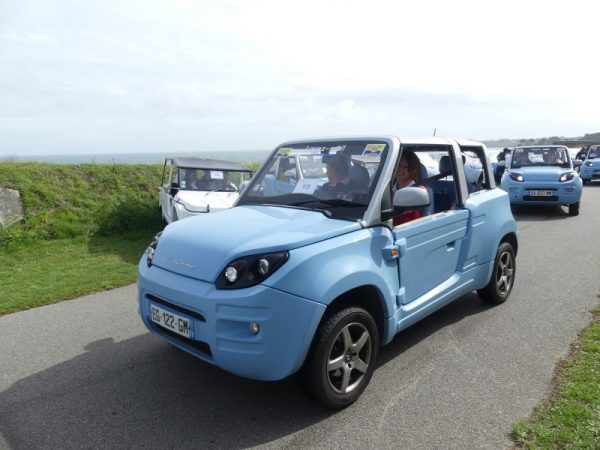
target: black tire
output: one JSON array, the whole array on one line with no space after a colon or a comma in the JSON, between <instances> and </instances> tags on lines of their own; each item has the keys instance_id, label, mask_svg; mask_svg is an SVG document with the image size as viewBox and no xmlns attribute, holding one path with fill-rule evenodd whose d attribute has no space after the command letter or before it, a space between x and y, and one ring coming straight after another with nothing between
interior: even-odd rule
<instances>
[{"instance_id":1,"label":"black tire","mask_svg":"<svg viewBox=\"0 0 600 450\"><path fill-rule=\"evenodd\" d=\"M589 182L589 180L582 179L582 181L583 185L587 185Z\"/></svg>"},{"instance_id":2,"label":"black tire","mask_svg":"<svg viewBox=\"0 0 600 450\"><path fill-rule=\"evenodd\" d=\"M333 409L342 409L356 401L368 384L372 376L379 349L379 339L377 326L369 313L362 308L352 307L339 311L321 324L318 330L310 353L303 369L303 381L308 392L322 404Z\"/></svg>"},{"instance_id":3,"label":"black tire","mask_svg":"<svg viewBox=\"0 0 600 450\"><path fill-rule=\"evenodd\" d=\"M580 204L578 201L577 203L571 204L568 205L569 211L569 215L571 216L575 216L579 215L579 210Z\"/></svg>"},{"instance_id":4,"label":"black tire","mask_svg":"<svg viewBox=\"0 0 600 450\"><path fill-rule=\"evenodd\" d=\"M498 248L491 277L488 283L484 288L477 291L478 295L483 301L494 304L500 304L506 301L509 296L513 286L516 273L516 262L514 250L511 244L507 242L502 242Z\"/></svg>"}]
</instances>

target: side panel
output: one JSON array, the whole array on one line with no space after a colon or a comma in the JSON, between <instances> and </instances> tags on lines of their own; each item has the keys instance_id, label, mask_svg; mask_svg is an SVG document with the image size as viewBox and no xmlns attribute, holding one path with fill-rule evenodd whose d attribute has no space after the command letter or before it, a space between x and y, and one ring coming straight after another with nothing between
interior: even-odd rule
<instances>
[{"instance_id":1,"label":"side panel","mask_svg":"<svg viewBox=\"0 0 600 450\"><path fill-rule=\"evenodd\" d=\"M298 296L327 305L342 294L360 286L373 286L379 292L380 298L373 301L382 301L385 317L394 316L397 309L396 296L398 289L398 266L397 259L384 259L384 249L393 243L391 231L387 227L381 226L366 229L362 229L307 246L291 250L289 261L263 283L265 285Z\"/></svg>"},{"instance_id":2,"label":"side panel","mask_svg":"<svg viewBox=\"0 0 600 450\"><path fill-rule=\"evenodd\" d=\"M484 190L473 193L467 199L465 207L471 211L471 225L465 239L464 251L460 259L462 264L460 270L465 271L482 264L493 262L501 237L513 232L518 238L517 226L511 211L507 194L501 189L497 189ZM486 286L489 276L477 281L476 289Z\"/></svg>"}]
</instances>

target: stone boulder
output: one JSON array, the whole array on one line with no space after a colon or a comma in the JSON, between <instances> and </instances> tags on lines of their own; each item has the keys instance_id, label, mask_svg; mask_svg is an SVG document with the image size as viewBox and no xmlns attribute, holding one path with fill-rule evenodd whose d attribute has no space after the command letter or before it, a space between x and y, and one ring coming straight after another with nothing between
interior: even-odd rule
<instances>
[{"instance_id":1,"label":"stone boulder","mask_svg":"<svg viewBox=\"0 0 600 450\"><path fill-rule=\"evenodd\" d=\"M13 224L23 220L23 207L19 192L15 190L4 188L0 188L0 229L6 228Z\"/></svg>"}]
</instances>

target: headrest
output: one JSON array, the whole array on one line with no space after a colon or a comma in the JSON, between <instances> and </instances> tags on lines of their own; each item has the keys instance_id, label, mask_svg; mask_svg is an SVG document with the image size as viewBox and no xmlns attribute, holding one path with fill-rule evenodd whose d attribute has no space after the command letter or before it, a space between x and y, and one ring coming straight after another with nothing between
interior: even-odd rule
<instances>
[{"instance_id":1,"label":"headrest","mask_svg":"<svg viewBox=\"0 0 600 450\"><path fill-rule=\"evenodd\" d=\"M368 171L365 167L361 166L351 166L350 171L350 177L362 188L368 187L370 180L370 176Z\"/></svg>"},{"instance_id":2,"label":"headrest","mask_svg":"<svg viewBox=\"0 0 600 450\"><path fill-rule=\"evenodd\" d=\"M439 162L439 172L441 173L452 172L452 168L449 156L447 155L443 155L445 156L442 156Z\"/></svg>"},{"instance_id":3,"label":"headrest","mask_svg":"<svg viewBox=\"0 0 600 450\"><path fill-rule=\"evenodd\" d=\"M426 167L421 163L419 163L419 181L421 182L429 177Z\"/></svg>"}]
</instances>

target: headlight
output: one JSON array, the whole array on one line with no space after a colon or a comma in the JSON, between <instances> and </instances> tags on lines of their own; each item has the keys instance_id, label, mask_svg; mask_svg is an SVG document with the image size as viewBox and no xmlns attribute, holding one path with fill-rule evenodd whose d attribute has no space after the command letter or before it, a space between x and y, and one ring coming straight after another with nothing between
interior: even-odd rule
<instances>
[{"instance_id":1,"label":"headlight","mask_svg":"<svg viewBox=\"0 0 600 450\"><path fill-rule=\"evenodd\" d=\"M217 280L216 285L217 289L237 289L249 287L258 284L267 278L286 262L289 258L289 252L279 252L270 254L252 255L237 259L226 265Z\"/></svg>"},{"instance_id":2,"label":"headlight","mask_svg":"<svg viewBox=\"0 0 600 450\"><path fill-rule=\"evenodd\" d=\"M559 179L560 182L564 182L569 181L573 179L575 175L573 172L566 172L562 174L561 175Z\"/></svg>"},{"instance_id":3,"label":"headlight","mask_svg":"<svg viewBox=\"0 0 600 450\"><path fill-rule=\"evenodd\" d=\"M594 164L590 161L586 161L588 162L585 162L585 165L589 167L592 167L593 165Z\"/></svg>"},{"instance_id":4,"label":"headlight","mask_svg":"<svg viewBox=\"0 0 600 450\"><path fill-rule=\"evenodd\" d=\"M522 182L524 181L524 178L522 174L511 172L509 175L510 177L513 181Z\"/></svg>"},{"instance_id":5,"label":"headlight","mask_svg":"<svg viewBox=\"0 0 600 450\"><path fill-rule=\"evenodd\" d=\"M151 267L153 259L156 249L159 240L162 233L162 231L161 230L153 239L153 240L146 250L147 259L147 263L148 267Z\"/></svg>"}]
</instances>

